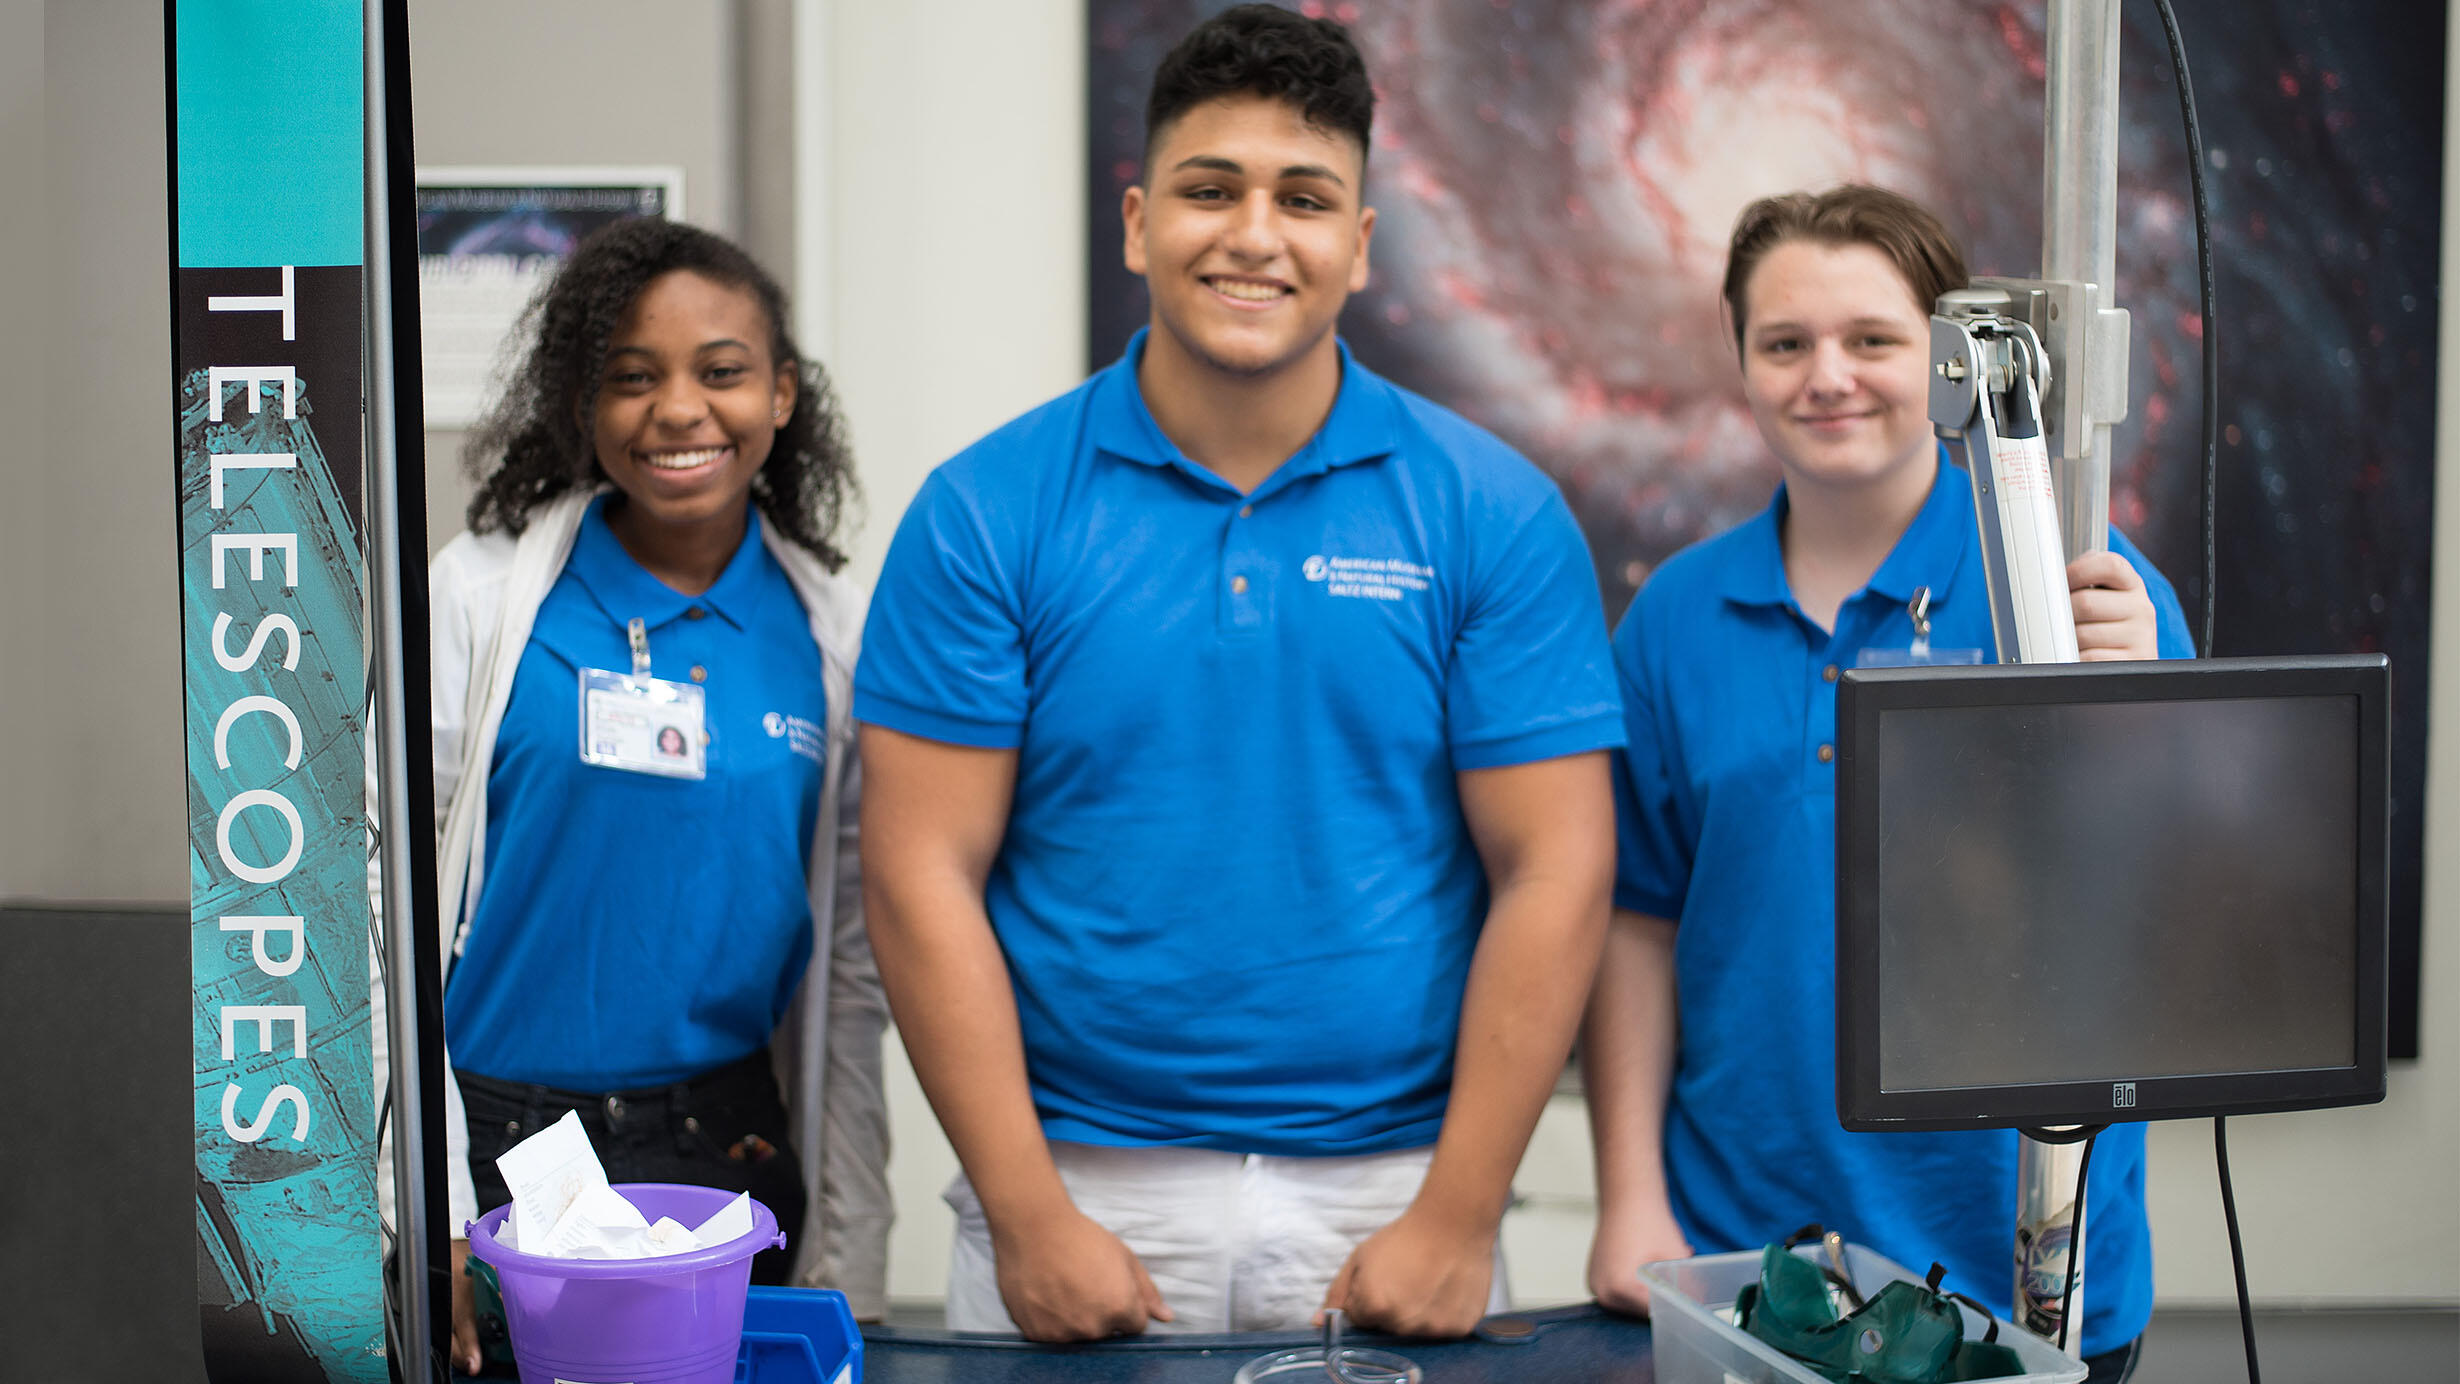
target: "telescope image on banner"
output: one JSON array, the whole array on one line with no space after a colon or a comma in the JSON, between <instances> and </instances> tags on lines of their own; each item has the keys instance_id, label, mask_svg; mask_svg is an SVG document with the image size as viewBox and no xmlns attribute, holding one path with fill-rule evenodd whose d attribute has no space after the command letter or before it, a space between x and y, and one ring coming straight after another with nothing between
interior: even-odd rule
<instances>
[{"instance_id":1,"label":"telescope image on banner","mask_svg":"<svg viewBox=\"0 0 2460 1384\"><path fill-rule=\"evenodd\" d=\"M173 6L174 374L191 888L199 1301L207 1374L215 1380L340 1382L386 1380L370 1031L365 609L362 498L362 58L358 8L183 0Z\"/></svg>"}]
</instances>

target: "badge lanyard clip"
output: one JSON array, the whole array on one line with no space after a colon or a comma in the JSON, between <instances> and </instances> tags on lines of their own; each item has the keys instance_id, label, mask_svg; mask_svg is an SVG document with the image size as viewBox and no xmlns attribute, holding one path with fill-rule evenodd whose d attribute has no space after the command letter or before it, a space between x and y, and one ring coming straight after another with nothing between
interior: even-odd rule
<instances>
[{"instance_id":1,"label":"badge lanyard clip","mask_svg":"<svg viewBox=\"0 0 2460 1384\"><path fill-rule=\"evenodd\" d=\"M651 675L651 658L645 620L636 617L625 624L631 660L630 675L596 667L579 669L581 756L583 763L663 777L697 780L707 777L705 750L708 740L704 690L696 684L663 682Z\"/></svg>"},{"instance_id":2,"label":"badge lanyard clip","mask_svg":"<svg viewBox=\"0 0 2460 1384\"><path fill-rule=\"evenodd\" d=\"M1931 587L1918 585L1904 607L1912 630L1908 648L1863 647L1856 653L1856 666L1864 668L1951 665L1976 665L1984 661L1985 651L1978 648L1934 648L1932 643L1934 599Z\"/></svg>"}]
</instances>

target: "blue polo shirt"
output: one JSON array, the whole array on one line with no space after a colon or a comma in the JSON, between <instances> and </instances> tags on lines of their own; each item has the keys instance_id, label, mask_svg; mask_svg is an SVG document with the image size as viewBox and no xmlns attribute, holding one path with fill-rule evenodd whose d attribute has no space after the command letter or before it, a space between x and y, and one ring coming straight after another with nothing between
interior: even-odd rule
<instances>
[{"instance_id":1,"label":"blue polo shirt","mask_svg":"<svg viewBox=\"0 0 2460 1384\"><path fill-rule=\"evenodd\" d=\"M1789 591L1779 543L1785 492L1754 520L1676 555L1649 579L1613 637L1629 735L1618 760L1618 906L1675 921L1680 1040L1664 1135L1666 1170L1678 1222L1701 1253L1756 1248L1814 1220L1919 1272L1935 1260L1949 1267L1947 1284L1997 1306L2009 1297L2018 1136L2011 1132L1848 1134L1837 1123L1834 1100L1835 678L1869 650L1900 664L1914 637L1907 606L1919 586L1931 588L1932 652L1994 649L1969 477L1943 459L1927 502L1866 587L1842 603L1831 634L1805 618ZM2088 1355L2120 1347L2142 1331L2153 1304L2141 1124L2117 1124L2099 1138L2090 1168L2082 1345ZM2172 587L2120 532L2109 541L2144 577L2154 603L2161 656L2193 656L2184 616Z\"/></svg>"},{"instance_id":2,"label":"blue polo shirt","mask_svg":"<svg viewBox=\"0 0 2460 1384\"><path fill-rule=\"evenodd\" d=\"M1458 804L1456 773L1609 748L1621 737L1596 579L1578 531L1555 485L1487 432L1367 372L1342 349L1338 399L1315 437L1246 496L1173 446L1148 412L1135 379L1142 333L1119 363L977 443L932 474L900 524L871 607L853 709L862 721L938 741L1018 752L1013 807L985 900L1014 984L1032 1094L1049 1137L1107 1145L1181 1145L1283 1155L1361 1154L1431 1143L1443 1117L1467 969L1487 908L1486 878Z\"/></svg>"},{"instance_id":3,"label":"blue polo shirt","mask_svg":"<svg viewBox=\"0 0 2460 1384\"><path fill-rule=\"evenodd\" d=\"M668 1084L742 1058L763 1047L801 980L813 943L806 868L816 820L826 717L822 662L799 599L764 543L756 510L740 547L713 586L698 597L676 592L639 565L606 526L603 496L588 508L567 564L541 606L517 671L489 773L485 881L462 956L452 965L444 1011L456 1066L486 1076L598 1093ZM693 782L581 762L579 669L631 670L626 627L633 617L646 621L654 676L704 688L707 777Z\"/></svg>"}]
</instances>

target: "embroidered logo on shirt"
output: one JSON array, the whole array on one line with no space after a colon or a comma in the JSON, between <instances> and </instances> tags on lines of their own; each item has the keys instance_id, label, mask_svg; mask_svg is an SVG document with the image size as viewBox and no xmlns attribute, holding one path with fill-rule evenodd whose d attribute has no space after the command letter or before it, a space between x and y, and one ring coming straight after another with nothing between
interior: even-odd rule
<instances>
[{"instance_id":1,"label":"embroidered logo on shirt","mask_svg":"<svg viewBox=\"0 0 2460 1384\"><path fill-rule=\"evenodd\" d=\"M821 727L799 716L770 712L763 717L762 726L770 738L787 738L789 750L819 764L824 762L824 733Z\"/></svg>"},{"instance_id":2,"label":"embroidered logo on shirt","mask_svg":"<svg viewBox=\"0 0 2460 1384\"><path fill-rule=\"evenodd\" d=\"M1309 582L1323 583L1330 596L1395 601L1429 590L1434 574L1434 568L1400 559L1362 559L1318 554L1307 557L1302 565L1302 573Z\"/></svg>"}]
</instances>

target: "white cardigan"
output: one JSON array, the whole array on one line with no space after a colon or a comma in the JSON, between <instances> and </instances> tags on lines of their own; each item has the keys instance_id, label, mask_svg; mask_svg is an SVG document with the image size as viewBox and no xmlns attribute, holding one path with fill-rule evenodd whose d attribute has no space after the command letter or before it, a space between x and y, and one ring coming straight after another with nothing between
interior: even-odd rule
<instances>
[{"instance_id":1,"label":"white cardigan","mask_svg":"<svg viewBox=\"0 0 2460 1384\"><path fill-rule=\"evenodd\" d=\"M797 1002L772 1038L772 1051L809 1193L793 1281L843 1290L856 1317L870 1321L886 1314L886 1245L892 1214L886 1176L888 1134L880 1059L886 1007L863 920L856 823L860 776L850 702L865 602L855 583L828 573L814 556L762 525L763 539L800 599L823 660L827 708L826 753L808 881L815 943ZM487 774L514 678L540 605L564 568L592 493L567 494L532 513L523 535L462 533L439 552L430 569L431 689L442 956L457 958L485 876ZM476 1216L466 1125L448 1057L446 1131L449 1218L454 1234ZM381 1000L375 1008L376 1069L380 1086L388 1072Z\"/></svg>"}]
</instances>

